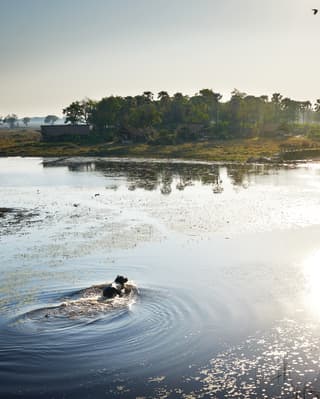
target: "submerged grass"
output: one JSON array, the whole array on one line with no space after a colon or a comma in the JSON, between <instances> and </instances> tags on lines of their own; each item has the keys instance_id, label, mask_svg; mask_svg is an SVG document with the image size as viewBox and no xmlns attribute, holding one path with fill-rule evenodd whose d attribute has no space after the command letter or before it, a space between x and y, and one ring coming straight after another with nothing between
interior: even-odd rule
<instances>
[{"instance_id":1,"label":"submerged grass","mask_svg":"<svg viewBox=\"0 0 320 399\"><path fill-rule=\"evenodd\" d=\"M37 156L41 157L80 156L124 156L162 158L178 158L213 161L232 161L245 162L250 158L273 157L281 152L283 148L294 149L294 152L282 153L284 159L310 158L317 155L316 149L320 147L319 141L299 137L279 138L250 138L226 140L211 140L199 142L193 142L171 145L125 144L110 142L88 142L84 141L72 142L47 142L41 141L41 135L39 131L28 129L22 130L0 130L0 156Z\"/></svg>"}]
</instances>

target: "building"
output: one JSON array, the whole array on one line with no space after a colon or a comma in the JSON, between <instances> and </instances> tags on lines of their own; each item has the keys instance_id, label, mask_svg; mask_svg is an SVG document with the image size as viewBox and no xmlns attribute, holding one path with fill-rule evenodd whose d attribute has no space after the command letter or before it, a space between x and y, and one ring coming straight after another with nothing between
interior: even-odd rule
<instances>
[{"instance_id":1,"label":"building","mask_svg":"<svg viewBox=\"0 0 320 399\"><path fill-rule=\"evenodd\" d=\"M89 125L75 125L66 124L62 125L41 125L41 132L43 140L47 141L64 139L70 137L77 137L79 136L84 137L89 136L91 131Z\"/></svg>"}]
</instances>

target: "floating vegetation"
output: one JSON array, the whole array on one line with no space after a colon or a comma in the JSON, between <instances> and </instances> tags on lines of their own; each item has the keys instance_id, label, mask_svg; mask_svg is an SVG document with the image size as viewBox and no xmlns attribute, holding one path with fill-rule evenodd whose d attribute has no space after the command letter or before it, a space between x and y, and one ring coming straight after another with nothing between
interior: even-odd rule
<instances>
[{"instance_id":1,"label":"floating vegetation","mask_svg":"<svg viewBox=\"0 0 320 399\"><path fill-rule=\"evenodd\" d=\"M201 398L207 397L222 398L271 398L275 399L310 398L319 397L320 389L320 338L317 333L316 327L311 324L303 323L290 320L285 320L269 331L249 338L241 344L215 356L207 367L202 368L195 376L188 377L185 381L193 386L198 385L199 389L192 391L192 397ZM183 398L189 398L186 394Z\"/></svg>"}]
</instances>

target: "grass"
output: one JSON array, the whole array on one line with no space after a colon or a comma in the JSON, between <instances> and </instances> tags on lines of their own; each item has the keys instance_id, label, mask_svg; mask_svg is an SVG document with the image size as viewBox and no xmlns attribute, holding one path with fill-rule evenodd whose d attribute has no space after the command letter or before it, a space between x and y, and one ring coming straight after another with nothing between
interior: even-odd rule
<instances>
[{"instance_id":1,"label":"grass","mask_svg":"<svg viewBox=\"0 0 320 399\"><path fill-rule=\"evenodd\" d=\"M19 130L0 130L0 156L32 156L45 157L80 156L124 156L158 158L181 158L191 160L222 161L233 161L244 162L251 157L271 157L281 152L282 148L301 149L301 153L306 152L309 156L317 152L312 151L312 147L320 147L320 142L302 137L276 138L255 138L224 140L213 140L201 142L196 142L173 145L159 145L137 144L122 145L118 143L58 142L45 142L41 141L41 135L38 131L30 129ZM299 150L292 155L294 153L283 154L289 158L299 157Z\"/></svg>"}]
</instances>

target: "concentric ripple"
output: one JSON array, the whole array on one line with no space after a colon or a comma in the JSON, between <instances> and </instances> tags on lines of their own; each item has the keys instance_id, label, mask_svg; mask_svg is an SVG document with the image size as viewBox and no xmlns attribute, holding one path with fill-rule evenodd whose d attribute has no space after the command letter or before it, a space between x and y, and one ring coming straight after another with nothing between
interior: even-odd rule
<instances>
[{"instance_id":1,"label":"concentric ripple","mask_svg":"<svg viewBox=\"0 0 320 399\"><path fill-rule=\"evenodd\" d=\"M19 381L26 381L31 388L37 390L42 377L46 382L46 389L51 392L58 386L62 386L68 378L68 389L77 389L83 379L90 380L92 384L101 383L101 373L106 376L124 373L128 376L146 376L146 366L151 376L160 374L169 369L174 370L181 366L186 367L192 362L199 346L198 331L200 321L203 316L195 303L182 291L172 292L166 288L161 288L133 290L133 294L128 299L119 298L116 302L101 301L94 289L80 291L62 304L58 306L37 309L26 313L11 322L6 328L11 328L12 343L7 341L3 348L11 348L15 345L14 358L14 373L6 375L6 385L15 386L12 379ZM11 349L4 350L8 362L13 353ZM38 359L46 359L46 368L41 367L42 362ZM26 369L24 365L27 355L30 366ZM36 330L37 340L32 339ZM16 389L23 390L23 385ZM37 391L32 394L37 397Z\"/></svg>"}]
</instances>

